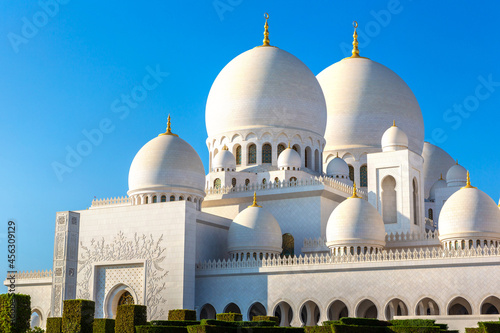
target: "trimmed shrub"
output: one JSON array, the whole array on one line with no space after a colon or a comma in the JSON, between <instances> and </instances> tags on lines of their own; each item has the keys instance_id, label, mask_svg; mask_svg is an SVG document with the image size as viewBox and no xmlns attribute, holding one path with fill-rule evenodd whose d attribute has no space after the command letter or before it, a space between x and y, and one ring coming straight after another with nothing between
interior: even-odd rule
<instances>
[{"instance_id":1,"label":"trimmed shrub","mask_svg":"<svg viewBox=\"0 0 500 333\"><path fill-rule=\"evenodd\" d=\"M169 326L184 327L194 325L200 325L200 321L194 321L190 320L182 321L175 321L167 320L169 321L163 320L154 320L156 321L151 321L149 325L158 326Z\"/></svg>"},{"instance_id":2,"label":"trimmed shrub","mask_svg":"<svg viewBox=\"0 0 500 333\"><path fill-rule=\"evenodd\" d=\"M62 331L62 317L49 317L48 319L47 317L46 328L46 333L61 333Z\"/></svg>"},{"instance_id":3,"label":"trimmed shrub","mask_svg":"<svg viewBox=\"0 0 500 333\"><path fill-rule=\"evenodd\" d=\"M158 325L154 326L152 325L150 326L136 326L136 333L186 333L188 332L186 327L166 326Z\"/></svg>"},{"instance_id":4,"label":"trimmed shrub","mask_svg":"<svg viewBox=\"0 0 500 333\"><path fill-rule=\"evenodd\" d=\"M435 324L435 320L427 319L407 319L403 320L391 320L388 322L394 326L417 327L419 327L440 326Z\"/></svg>"},{"instance_id":5,"label":"trimmed shrub","mask_svg":"<svg viewBox=\"0 0 500 333\"><path fill-rule=\"evenodd\" d=\"M204 319L202 320L201 321L201 325L210 325L224 327L274 327L276 322L272 321L260 321L256 322L244 321L237 321L233 322L229 321L224 321L209 319Z\"/></svg>"},{"instance_id":6,"label":"trimmed shrub","mask_svg":"<svg viewBox=\"0 0 500 333\"><path fill-rule=\"evenodd\" d=\"M480 328L482 328L485 333L500 333L500 321L487 321L483 322L478 322L479 329Z\"/></svg>"},{"instance_id":7,"label":"trimmed shrub","mask_svg":"<svg viewBox=\"0 0 500 333\"><path fill-rule=\"evenodd\" d=\"M331 325L327 325L325 326L305 326L304 329L305 333L332 333L332 329Z\"/></svg>"},{"instance_id":8,"label":"trimmed shrub","mask_svg":"<svg viewBox=\"0 0 500 333\"><path fill-rule=\"evenodd\" d=\"M26 333L46 333L44 332L46 331L41 328L37 326L34 326L36 327L27 330Z\"/></svg>"},{"instance_id":9,"label":"trimmed shrub","mask_svg":"<svg viewBox=\"0 0 500 333\"><path fill-rule=\"evenodd\" d=\"M168 316L168 320L171 321L196 321L196 311L192 310L181 309L177 309L175 310L169 310Z\"/></svg>"},{"instance_id":10,"label":"trimmed shrub","mask_svg":"<svg viewBox=\"0 0 500 333\"><path fill-rule=\"evenodd\" d=\"M0 294L0 331L3 333L25 333L30 327L31 307L29 295L19 294Z\"/></svg>"},{"instance_id":11,"label":"trimmed shrub","mask_svg":"<svg viewBox=\"0 0 500 333\"><path fill-rule=\"evenodd\" d=\"M390 323L386 321L382 321L377 319L365 318L358 318L344 317L340 319L340 322L345 325L367 326L390 326Z\"/></svg>"},{"instance_id":12,"label":"trimmed shrub","mask_svg":"<svg viewBox=\"0 0 500 333\"><path fill-rule=\"evenodd\" d=\"M221 314L216 314L216 319L218 320L235 322L233 321L242 321L242 314L234 313L219 313Z\"/></svg>"},{"instance_id":13,"label":"trimmed shrub","mask_svg":"<svg viewBox=\"0 0 500 333\"><path fill-rule=\"evenodd\" d=\"M484 329L482 328L465 328L465 333L484 333Z\"/></svg>"},{"instance_id":14,"label":"trimmed shrub","mask_svg":"<svg viewBox=\"0 0 500 333\"><path fill-rule=\"evenodd\" d=\"M120 305L118 307L117 314L115 322L115 333L135 333L135 326L147 325L147 307L142 305Z\"/></svg>"},{"instance_id":15,"label":"trimmed shrub","mask_svg":"<svg viewBox=\"0 0 500 333\"><path fill-rule=\"evenodd\" d=\"M333 333L386 333L387 331L387 327L385 326L372 326L350 325L334 324L332 325L331 325Z\"/></svg>"},{"instance_id":16,"label":"trimmed shrub","mask_svg":"<svg viewBox=\"0 0 500 333\"><path fill-rule=\"evenodd\" d=\"M448 326L447 324L443 324L435 323L435 327L436 326L440 327L440 329L446 331L448 330Z\"/></svg>"},{"instance_id":17,"label":"trimmed shrub","mask_svg":"<svg viewBox=\"0 0 500 333\"><path fill-rule=\"evenodd\" d=\"M387 328L389 332L406 333L440 333L441 329L437 326L421 326L417 327L405 326L391 326Z\"/></svg>"},{"instance_id":18,"label":"trimmed shrub","mask_svg":"<svg viewBox=\"0 0 500 333\"><path fill-rule=\"evenodd\" d=\"M193 326L188 326L187 329L188 333L236 333L236 328L234 327L225 326L205 325L195 325Z\"/></svg>"},{"instance_id":19,"label":"trimmed shrub","mask_svg":"<svg viewBox=\"0 0 500 333\"><path fill-rule=\"evenodd\" d=\"M63 303L62 332L63 333L93 333L93 326L95 307L95 302L88 300L77 299L75 300L64 300Z\"/></svg>"},{"instance_id":20,"label":"trimmed shrub","mask_svg":"<svg viewBox=\"0 0 500 333\"><path fill-rule=\"evenodd\" d=\"M115 320L113 319L94 319L93 328L93 333L114 333L115 327Z\"/></svg>"},{"instance_id":21,"label":"trimmed shrub","mask_svg":"<svg viewBox=\"0 0 500 333\"><path fill-rule=\"evenodd\" d=\"M329 326L333 324L343 324L339 321L341 320L334 320L332 321L324 321L322 324L322 326Z\"/></svg>"},{"instance_id":22,"label":"trimmed shrub","mask_svg":"<svg viewBox=\"0 0 500 333\"><path fill-rule=\"evenodd\" d=\"M274 321L277 327L278 325L279 327L279 321L278 317L274 316L253 316L252 321L256 322L257 321Z\"/></svg>"}]
</instances>

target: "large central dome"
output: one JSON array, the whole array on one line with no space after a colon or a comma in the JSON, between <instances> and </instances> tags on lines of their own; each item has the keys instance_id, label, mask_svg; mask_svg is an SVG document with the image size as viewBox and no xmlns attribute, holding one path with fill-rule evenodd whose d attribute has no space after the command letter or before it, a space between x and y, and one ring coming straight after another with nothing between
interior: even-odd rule
<instances>
[{"instance_id":1,"label":"large central dome","mask_svg":"<svg viewBox=\"0 0 500 333\"><path fill-rule=\"evenodd\" d=\"M208 97L206 108L206 125L209 138L226 133L244 129L273 128L298 129L312 132L322 137L325 132L327 114L325 100L320 86L316 78L309 68L301 61L291 54L273 46L260 46L252 49L236 57L221 71L213 84Z\"/></svg>"},{"instance_id":2,"label":"large central dome","mask_svg":"<svg viewBox=\"0 0 500 333\"><path fill-rule=\"evenodd\" d=\"M317 77L325 96L328 113L328 119L325 137L326 141L325 151L349 150L353 148L380 148L380 141L389 124L395 120L399 127L408 135L409 143L409 149L421 155L424 142L424 126L422 114L416 98L408 86L398 75L388 68L367 58L347 58L332 65L321 72Z\"/></svg>"}]
</instances>

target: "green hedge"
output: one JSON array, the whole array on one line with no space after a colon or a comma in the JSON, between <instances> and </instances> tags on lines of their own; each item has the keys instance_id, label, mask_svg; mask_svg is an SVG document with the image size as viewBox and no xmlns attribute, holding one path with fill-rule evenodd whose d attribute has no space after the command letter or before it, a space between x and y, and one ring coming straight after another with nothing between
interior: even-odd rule
<instances>
[{"instance_id":1,"label":"green hedge","mask_svg":"<svg viewBox=\"0 0 500 333\"><path fill-rule=\"evenodd\" d=\"M325 321L321 324L324 326L329 326L333 324L341 324L340 320L335 320L331 321Z\"/></svg>"},{"instance_id":2,"label":"green hedge","mask_svg":"<svg viewBox=\"0 0 500 333\"><path fill-rule=\"evenodd\" d=\"M29 295L19 294L0 294L0 332L5 333L25 333L30 327L31 307Z\"/></svg>"},{"instance_id":3,"label":"green hedge","mask_svg":"<svg viewBox=\"0 0 500 333\"><path fill-rule=\"evenodd\" d=\"M387 333L387 328L384 326L373 326L353 325L335 324L331 325L333 333Z\"/></svg>"},{"instance_id":4,"label":"green hedge","mask_svg":"<svg viewBox=\"0 0 500 333\"><path fill-rule=\"evenodd\" d=\"M358 318L344 317L339 320L341 324L347 325L368 326L388 326L392 325L389 322L376 319L366 318Z\"/></svg>"},{"instance_id":5,"label":"green hedge","mask_svg":"<svg viewBox=\"0 0 500 333\"><path fill-rule=\"evenodd\" d=\"M136 326L136 333L186 333L188 332L186 327L167 326L159 325L151 325L147 326Z\"/></svg>"},{"instance_id":6,"label":"green hedge","mask_svg":"<svg viewBox=\"0 0 500 333\"><path fill-rule=\"evenodd\" d=\"M188 326L187 329L188 333L236 333L236 327L226 326L204 325L195 325L193 326Z\"/></svg>"},{"instance_id":7,"label":"green hedge","mask_svg":"<svg viewBox=\"0 0 500 333\"><path fill-rule=\"evenodd\" d=\"M191 320L181 321L177 320L175 321L171 320L165 321L167 320L156 320L150 322L150 325L157 326L169 326L184 327L194 325L200 325L200 321L195 321Z\"/></svg>"},{"instance_id":8,"label":"green hedge","mask_svg":"<svg viewBox=\"0 0 500 333\"><path fill-rule=\"evenodd\" d=\"M274 327L276 322L272 321L260 321L256 322L250 321L225 321L210 319L204 319L199 323L202 325L209 325L223 327Z\"/></svg>"},{"instance_id":9,"label":"green hedge","mask_svg":"<svg viewBox=\"0 0 500 333\"><path fill-rule=\"evenodd\" d=\"M484 333L484 329L482 328L465 328L465 333Z\"/></svg>"},{"instance_id":10,"label":"green hedge","mask_svg":"<svg viewBox=\"0 0 500 333\"><path fill-rule=\"evenodd\" d=\"M279 321L278 317L274 316L253 316L252 321L256 322L257 321L274 321L277 327L278 325L279 327Z\"/></svg>"},{"instance_id":11,"label":"green hedge","mask_svg":"<svg viewBox=\"0 0 500 333\"><path fill-rule=\"evenodd\" d=\"M304 333L304 328L284 327L234 327L226 326L204 325L199 325L195 326L188 326L187 329L188 333Z\"/></svg>"},{"instance_id":12,"label":"green hedge","mask_svg":"<svg viewBox=\"0 0 500 333\"><path fill-rule=\"evenodd\" d=\"M242 321L242 314L234 313L219 313L221 314L216 314L216 318L217 320L228 321L232 321L230 322L237 321Z\"/></svg>"},{"instance_id":13,"label":"green hedge","mask_svg":"<svg viewBox=\"0 0 500 333\"><path fill-rule=\"evenodd\" d=\"M443 324L435 323L435 327L436 326L440 327L440 329L446 331L448 330L448 326L447 324Z\"/></svg>"},{"instance_id":14,"label":"green hedge","mask_svg":"<svg viewBox=\"0 0 500 333\"><path fill-rule=\"evenodd\" d=\"M94 319L93 328L93 333L114 333L115 329L115 320L113 319Z\"/></svg>"},{"instance_id":15,"label":"green hedge","mask_svg":"<svg viewBox=\"0 0 500 333\"><path fill-rule=\"evenodd\" d=\"M500 321L487 321L485 322L478 322L479 329L480 328L482 328L485 333L499 333L500 331Z\"/></svg>"},{"instance_id":16,"label":"green hedge","mask_svg":"<svg viewBox=\"0 0 500 333\"><path fill-rule=\"evenodd\" d=\"M388 322L394 326L417 327L419 327L440 326L435 324L435 320L427 319L407 319L403 320L391 320Z\"/></svg>"},{"instance_id":17,"label":"green hedge","mask_svg":"<svg viewBox=\"0 0 500 333\"><path fill-rule=\"evenodd\" d=\"M441 329L437 326L421 326L417 327L405 326L391 326L387 328L389 332L404 333L440 333Z\"/></svg>"},{"instance_id":18,"label":"green hedge","mask_svg":"<svg viewBox=\"0 0 500 333\"><path fill-rule=\"evenodd\" d=\"M46 333L61 333L62 331L62 317L49 317L48 319L47 317L46 328Z\"/></svg>"},{"instance_id":19,"label":"green hedge","mask_svg":"<svg viewBox=\"0 0 500 333\"><path fill-rule=\"evenodd\" d=\"M192 310L180 309L176 309L174 310L169 310L168 316L168 320L171 321L196 321L196 311Z\"/></svg>"},{"instance_id":20,"label":"green hedge","mask_svg":"<svg viewBox=\"0 0 500 333\"><path fill-rule=\"evenodd\" d=\"M115 333L135 333L135 326L147 325L147 307L142 305L120 305L118 307L116 319L115 324Z\"/></svg>"},{"instance_id":21,"label":"green hedge","mask_svg":"<svg viewBox=\"0 0 500 333\"><path fill-rule=\"evenodd\" d=\"M93 326L95 307L95 302L88 300L77 299L75 300L64 300L63 303L62 332L63 333L93 333Z\"/></svg>"},{"instance_id":22,"label":"green hedge","mask_svg":"<svg viewBox=\"0 0 500 333\"><path fill-rule=\"evenodd\" d=\"M305 326L304 329L305 333L333 333L331 325L326 325L324 326Z\"/></svg>"}]
</instances>

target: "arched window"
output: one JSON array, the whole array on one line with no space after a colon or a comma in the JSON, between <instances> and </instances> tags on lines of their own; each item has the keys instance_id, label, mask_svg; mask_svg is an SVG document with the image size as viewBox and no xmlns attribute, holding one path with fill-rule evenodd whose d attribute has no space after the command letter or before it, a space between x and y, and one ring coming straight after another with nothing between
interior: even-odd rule
<instances>
[{"instance_id":1,"label":"arched window","mask_svg":"<svg viewBox=\"0 0 500 333\"><path fill-rule=\"evenodd\" d=\"M300 146L296 144L297 145L295 145L291 148L294 149L299 155L300 157L301 153L300 150Z\"/></svg>"},{"instance_id":2,"label":"arched window","mask_svg":"<svg viewBox=\"0 0 500 333\"><path fill-rule=\"evenodd\" d=\"M145 201L146 204L150 203L149 202L149 198L150 197L146 196Z\"/></svg>"},{"instance_id":3,"label":"arched window","mask_svg":"<svg viewBox=\"0 0 500 333\"><path fill-rule=\"evenodd\" d=\"M311 168L312 161L311 156L312 154L311 149L310 147L306 147L305 152L305 167L307 168Z\"/></svg>"},{"instance_id":4,"label":"arched window","mask_svg":"<svg viewBox=\"0 0 500 333\"><path fill-rule=\"evenodd\" d=\"M264 144L262 148L262 163L272 163L272 148L270 144Z\"/></svg>"},{"instance_id":5,"label":"arched window","mask_svg":"<svg viewBox=\"0 0 500 333\"><path fill-rule=\"evenodd\" d=\"M352 181L354 181L355 177L354 179L354 167L352 165L348 165L349 169L349 179Z\"/></svg>"},{"instance_id":6,"label":"arched window","mask_svg":"<svg viewBox=\"0 0 500 333\"><path fill-rule=\"evenodd\" d=\"M265 185L267 181L266 181L265 177L263 180L262 178L262 184Z\"/></svg>"},{"instance_id":7,"label":"arched window","mask_svg":"<svg viewBox=\"0 0 500 333\"><path fill-rule=\"evenodd\" d=\"M250 180L249 179L245 179L245 186L248 186L250 184Z\"/></svg>"},{"instance_id":8,"label":"arched window","mask_svg":"<svg viewBox=\"0 0 500 333\"><path fill-rule=\"evenodd\" d=\"M170 201L175 201L175 196L173 195L170 196Z\"/></svg>"},{"instance_id":9,"label":"arched window","mask_svg":"<svg viewBox=\"0 0 500 333\"><path fill-rule=\"evenodd\" d=\"M179 202L180 201L184 200L183 196L180 196L179 198Z\"/></svg>"},{"instance_id":10,"label":"arched window","mask_svg":"<svg viewBox=\"0 0 500 333\"><path fill-rule=\"evenodd\" d=\"M215 189L219 189L221 186L221 180L220 178L216 178L214 181L214 187Z\"/></svg>"},{"instance_id":11,"label":"arched window","mask_svg":"<svg viewBox=\"0 0 500 333\"><path fill-rule=\"evenodd\" d=\"M428 210L428 218L431 220L433 220L433 211L430 207Z\"/></svg>"},{"instance_id":12,"label":"arched window","mask_svg":"<svg viewBox=\"0 0 500 333\"><path fill-rule=\"evenodd\" d=\"M153 196L153 203L157 203L157 196Z\"/></svg>"},{"instance_id":13,"label":"arched window","mask_svg":"<svg viewBox=\"0 0 500 333\"><path fill-rule=\"evenodd\" d=\"M191 202L192 200L190 196L189 198L188 196L187 201Z\"/></svg>"},{"instance_id":14,"label":"arched window","mask_svg":"<svg viewBox=\"0 0 500 333\"><path fill-rule=\"evenodd\" d=\"M277 177L275 177L274 181L276 184L279 183L279 178Z\"/></svg>"},{"instance_id":15,"label":"arched window","mask_svg":"<svg viewBox=\"0 0 500 333\"><path fill-rule=\"evenodd\" d=\"M161 197L161 202L166 202L166 197L167 196L163 195Z\"/></svg>"},{"instance_id":16,"label":"arched window","mask_svg":"<svg viewBox=\"0 0 500 333\"><path fill-rule=\"evenodd\" d=\"M125 291L121 296L118 302L118 305L132 305L136 304L134 302L133 296L129 293L131 292Z\"/></svg>"},{"instance_id":17,"label":"arched window","mask_svg":"<svg viewBox=\"0 0 500 333\"><path fill-rule=\"evenodd\" d=\"M395 188L396 186L396 181L392 176L388 176L383 179L382 184L382 192L381 196L382 202L382 214L383 220L385 224L393 223L397 223L397 197Z\"/></svg>"},{"instance_id":18,"label":"arched window","mask_svg":"<svg viewBox=\"0 0 500 333\"><path fill-rule=\"evenodd\" d=\"M236 163L237 165L241 165L241 151L242 149L240 145L239 144L236 148L235 153Z\"/></svg>"},{"instance_id":19,"label":"arched window","mask_svg":"<svg viewBox=\"0 0 500 333\"><path fill-rule=\"evenodd\" d=\"M233 187L235 187L237 183L237 182L236 178L232 178L232 182L231 182Z\"/></svg>"},{"instance_id":20,"label":"arched window","mask_svg":"<svg viewBox=\"0 0 500 333\"><path fill-rule=\"evenodd\" d=\"M413 180L413 206L414 210L413 219L415 225L418 225L419 219L419 208L418 191L418 187L415 177Z\"/></svg>"},{"instance_id":21,"label":"arched window","mask_svg":"<svg viewBox=\"0 0 500 333\"><path fill-rule=\"evenodd\" d=\"M297 182L297 178L295 177L291 177L290 180L290 182Z\"/></svg>"},{"instance_id":22,"label":"arched window","mask_svg":"<svg viewBox=\"0 0 500 333\"><path fill-rule=\"evenodd\" d=\"M248 164L255 164L256 162L256 145L254 144L250 144L248 148Z\"/></svg>"},{"instance_id":23,"label":"arched window","mask_svg":"<svg viewBox=\"0 0 500 333\"><path fill-rule=\"evenodd\" d=\"M277 148L277 152L278 156L282 153L281 152L285 150L286 148L287 147L283 144L279 144Z\"/></svg>"},{"instance_id":24,"label":"arched window","mask_svg":"<svg viewBox=\"0 0 500 333\"><path fill-rule=\"evenodd\" d=\"M367 167L366 165L362 165L360 169L360 187L367 187Z\"/></svg>"},{"instance_id":25,"label":"arched window","mask_svg":"<svg viewBox=\"0 0 500 333\"><path fill-rule=\"evenodd\" d=\"M290 233L286 233L282 235L282 251L281 256L294 256L294 238Z\"/></svg>"},{"instance_id":26,"label":"arched window","mask_svg":"<svg viewBox=\"0 0 500 333\"><path fill-rule=\"evenodd\" d=\"M317 150L315 150L315 171L318 172L320 171L320 165L319 160L320 162L319 155L319 151Z\"/></svg>"}]
</instances>

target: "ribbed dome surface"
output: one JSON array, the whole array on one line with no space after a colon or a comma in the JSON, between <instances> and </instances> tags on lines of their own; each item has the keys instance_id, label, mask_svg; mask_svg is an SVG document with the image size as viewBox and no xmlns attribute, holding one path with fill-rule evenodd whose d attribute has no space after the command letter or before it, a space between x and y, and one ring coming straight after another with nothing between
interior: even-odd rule
<instances>
[{"instance_id":1,"label":"ribbed dome surface","mask_svg":"<svg viewBox=\"0 0 500 333\"><path fill-rule=\"evenodd\" d=\"M484 192L476 188L462 188L453 194L444 204L439 217L439 237L441 241L454 238L475 239L500 239L500 211L494 201Z\"/></svg>"},{"instance_id":2,"label":"ribbed dome surface","mask_svg":"<svg viewBox=\"0 0 500 333\"><path fill-rule=\"evenodd\" d=\"M327 126L325 135L326 143L325 151L345 150L365 147L380 148L381 137L389 125L396 119L397 125L408 135L409 143L409 149L419 154L422 152L424 140L424 126L422 114L416 98L408 86L398 75L388 68L369 59L357 58L349 58L338 62L323 70L317 77L325 96L328 114Z\"/></svg>"},{"instance_id":3,"label":"ribbed dome surface","mask_svg":"<svg viewBox=\"0 0 500 333\"><path fill-rule=\"evenodd\" d=\"M381 247L385 246L385 228L383 220L381 216L375 208L368 202L360 198L348 198L336 207L330 216L327 224L326 231L327 244L329 247L342 246L367 246L371 245Z\"/></svg>"},{"instance_id":4,"label":"ribbed dome surface","mask_svg":"<svg viewBox=\"0 0 500 333\"><path fill-rule=\"evenodd\" d=\"M322 90L315 76L305 64L293 55L276 47L256 47L236 57L220 72L213 84L208 97L206 108L206 124L208 135L213 136L228 132L244 129L269 128L282 128L306 130L323 136L325 132L326 120L326 105Z\"/></svg>"},{"instance_id":5,"label":"ribbed dome surface","mask_svg":"<svg viewBox=\"0 0 500 333\"><path fill-rule=\"evenodd\" d=\"M205 176L203 164L199 156L192 146L182 139L173 135L162 135L151 140L141 148L134 158L129 171L129 195L139 192L148 192L167 191L173 188L183 188L187 190L192 190L204 192L204 188Z\"/></svg>"},{"instance_id":6,"label":"ribbed dome surface","mask_svg":"<svg viewBox=\"0 0 500 333\"><path fill-rule=\"evenodd\" d=\"M238 214L233 221L230 226L228 234L228 252L246 252L281 253L282 249L282 236L280 227L277 221L272 214L260 207L255 207L249 206Z\"/></svg>"},{"instance_id":7,"label":"ribbed dome surface","mask_svg":"<svg viewBox=\"0 0 500 333\"><path fill-rule=\"evenodd\" d=\"M291 169L295 167L297 169L301 167L301 160L300 156L294 149L288 148L283 151L282 151L278 157L278 162L277 160L278 168L283 168L290 167Z\"/></svg>"}]
</instances>

